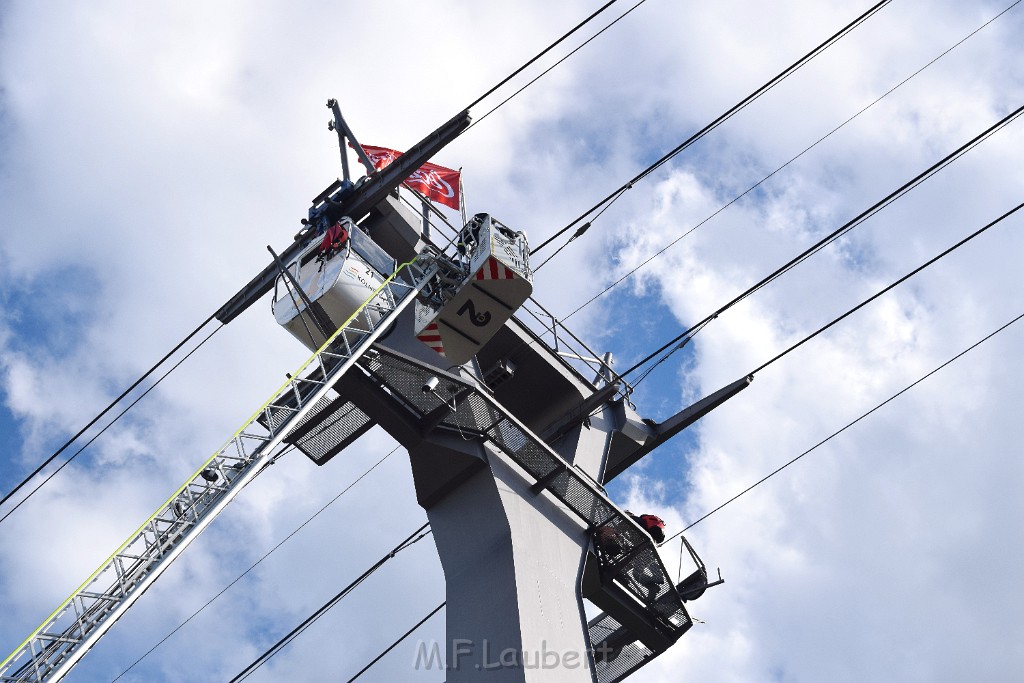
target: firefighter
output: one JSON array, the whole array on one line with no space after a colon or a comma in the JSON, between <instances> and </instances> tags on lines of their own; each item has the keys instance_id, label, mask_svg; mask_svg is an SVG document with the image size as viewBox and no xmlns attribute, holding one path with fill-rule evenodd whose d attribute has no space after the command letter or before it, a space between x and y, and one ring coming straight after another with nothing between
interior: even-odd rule
<instances>
[{"instance_id":1,"label":"firefighter","mask_svg":"<svg viewBox=\"0 0 1024 683\"><path fill-rule=\"evenodd\" d=\"M349 238L349 232L340 221L331 226L326 232L320 248L320 257L325 261L330 259L342 249Z\"/></svg>"},{"instance_id":2,"label":"firefighter","mask_svg":"<svg viewBox=\"0 0 1024 683\"><path fill-rule=\"evenodd\" d=\"M649 534L656 543L663 543L665 539L664 529L666 524L661 518L651 514L635 515L627 510L626 513L643 529Z\"/></svg>"},{"instance_id":3,"label":"firefighter","mask_svg":"<svg viewBox=\"0 0 1024 683\"><path fill-rule=\"evenodd\" d=\"M613 557L621 553L623 549L620 540L618 531L610 526L602 526L596 530L595 540L597 544L609 557ZM664 532L665 522L659 517L649 514L635 515L626 509L626 514L651 536L656 543L664 543L665 536Z\"/></svg>"},{"instance_id":4,"label":"firefighter","mask_svg":"<svg viewBox=\"0 0 1024 683\"><path fill-rule=\"evenodd\" d=\"M630 572L635 580L643 586L647 593L647 599L652 601L661 593L662 583L659 577L660 573L653 559L647 566L633 568ZM630 516L639 526L647 532L656 543L662 543L665 539L664 529L666 524L659 516L649 514L635 515L626 509L626 514Z\"/></svg>"}]
</instances>

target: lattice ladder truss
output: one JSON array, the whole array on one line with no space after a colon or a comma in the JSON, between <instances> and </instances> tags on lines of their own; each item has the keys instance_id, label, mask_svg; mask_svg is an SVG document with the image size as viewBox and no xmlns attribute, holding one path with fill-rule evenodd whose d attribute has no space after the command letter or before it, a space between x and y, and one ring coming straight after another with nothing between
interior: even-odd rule
<instances>
[{"instance_id":1,"label":"lattice ladder truss","mask_svg":"<svg viewBox=\"0 0 1024 683\"><path fill-rule=\"evenodd\" d=\"M311 418L318 405L323 405L336 382L412 302L433 273L435 266L424 267L430 260L421 257L399 267L289 380L215 453L72 594L0 665L0 682L59 681L169 565L258 473L270 464L288 446L285 439L304 419ZM375 321L361 327L356 318L365 311L364 320Z\"/></svg>"},{"instance_id":2,"label":"lattice ladder truss","mask_svg":"<svg viewBox=\"0 0 1024 683\"><path fill-rule=\"evenodd\" d=\"M429 378L438 374L436 369L378 345L360 359L359 366L392 395L401 398L404 406L439 427L447 427L464 437L475 436L488 440L517 465L535 482L532 488L534 493L548 492L586 523L591 534L604 527L612 530L621 549L614 557L598 552L603 582L613 581L628 592L666 644L676 641L692 624L682 599L663 564L651 537L609 499L603 488L587 475L566 461L487 393L453 375L445 374L442 382L451 397L444 399L436 392L425 392L421 389Z\"/></svg>"}]
</instances>

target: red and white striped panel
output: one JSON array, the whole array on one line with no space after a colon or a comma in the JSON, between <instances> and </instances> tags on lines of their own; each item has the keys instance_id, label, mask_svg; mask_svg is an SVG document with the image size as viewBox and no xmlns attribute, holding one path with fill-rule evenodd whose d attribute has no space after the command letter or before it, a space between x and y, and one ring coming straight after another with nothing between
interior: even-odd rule
<instances>
[{"instance_id":1,"label":"red and white striped panel","mask_svg":"<svg viewBox=\"0 0 1024 683\"><path fill-rule=\"evenodd\" d=\"M500 263L492 256L484 263L476 274L474 279L479 280L511 280L517 277L515 273L505 265Z\"/></svg>"},{"instance_id":2,"label":"red and white striped panel","mask_svg":"<svg viewBox=\"0 0 1024 683\"><path fill-rule=\"evenodd\" d=\"M417 339L424 343L433 350L443 356L445 355L442 339L438 327L436 323L430 323L417 335Z\"/></svg>"}]
</instances>

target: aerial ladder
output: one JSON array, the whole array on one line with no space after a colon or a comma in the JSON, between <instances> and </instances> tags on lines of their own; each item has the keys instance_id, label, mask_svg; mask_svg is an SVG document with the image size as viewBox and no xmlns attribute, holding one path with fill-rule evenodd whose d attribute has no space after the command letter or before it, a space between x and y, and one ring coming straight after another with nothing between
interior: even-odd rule
<instances>
[{"instance_id":1,"label":"aerial ladder","mask_svg":"<svg viewBox=\"0 0 1024 683\"><path fill-rule=\"evenodd\" d=\"M331 404L333 386L395 321L436 272L437 255L429 253L406 262L382 278L360 305L316 347L312 356L212 455L68 598L8 657L0 663L0 681L59 681L252 479L270 465L291 444L285 439L304 423L316 423L318 414ZM364 213L396 187L415 167L468 125L468 115L464 112L406 153L411 162L393 166L387 174L362 179L358 188L348 179L334 183L313 200L312 213L327 220ZM283 258L298 262L317 240L298 240L217 312L221 322L228 322L271 289L281 272Z\"/></svg>"},{"instance_id":2,"label":"aerial ladder","mask_svg":"<svg viewBox=\"0 0 1024 683\"><path fill-rule=\"evenodd\" d=\"M571 517L572 523L556 522L584 552L576 592L606 611L588 622L582 615L582 641L591 652L595 681L618 682L668 648L693 625L684 603L701 595L710 584L705 566L690 547L696 569L678 585L672 581L650 536L610 500L602 485L696 420L745 388L751 378L735 382L664 422L641 421L631 409L628 386L604 363L598 380L586 381L513 315L533 290L526 237L486 214L475 215L457 234L458 243L442 248L409 229L410 220L399 217L392 193L412 172L469 125L468 112L462 112L381 171L353 182L349 175L344 144L363 151L331 99L345 175L316 197L294 242L269 265L216 313L226 324L271 290L276 320L314 354L77 589L0 665L0 682L59 681L252 479L293 446L321 466L378 423L410 450L419 501L431 516L447 577L452 563L466 561L464 548L446 552L443 527L453 495L490 470L522 481L516 504L551 517ZM552 409L540 412L530 394L530 373L516 370L517 363L542 379ZM462 623L452 590L475 590L449 579L449 628ZM452 455L426 470L415 454L425 449ZM530 609L521 603L524 633ZM615 537L614 552L599 540Z\"/></svg>"},{"instance_id":3,"label":"aerial ladder","mask_svg":"<svg viewBox=\"0 0 1024 683\"><path fill-rule=\"evenodd\" d=\"M303 421L313 421L331 401L332 389L340 377L359 359L395 318L413 299L427 272L420 271L409 285L400 276L418 271L415 261L404 265L378 287L371 298L333 333L275 394L148 519L4 662L0 681L57 681L77 662L250 481L274 461L289 444L287 438Z\"/></svg>"}]
</instances>

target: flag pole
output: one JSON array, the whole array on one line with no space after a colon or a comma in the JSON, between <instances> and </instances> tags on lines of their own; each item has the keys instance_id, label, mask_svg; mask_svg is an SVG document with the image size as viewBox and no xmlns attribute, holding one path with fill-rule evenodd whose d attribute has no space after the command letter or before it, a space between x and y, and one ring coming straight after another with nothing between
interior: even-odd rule
<instances>
[{"instance_id":1,"label":"flag pole","mask_svg":"<svg viewBox=\"0 0 1024 683\"><path fill-rule=\"evenodd\" d=\"M460 213L464 227L467 223L467 218L465 204L465 195L461 172L463 167L459 167L459 193Z\"/></svg>"},{"instance_id":2,"label":"flag pole","mask_svg":"<svg viewBox=\"0 0 1024 683\"><path fill-rule=\"evenodd\" d=\"M421 195L420 195L422 210L422 233L423 237L426 241L430 241L430 221L429 219L430 205L427 199Z\"/></svg>"}]
</instances>

